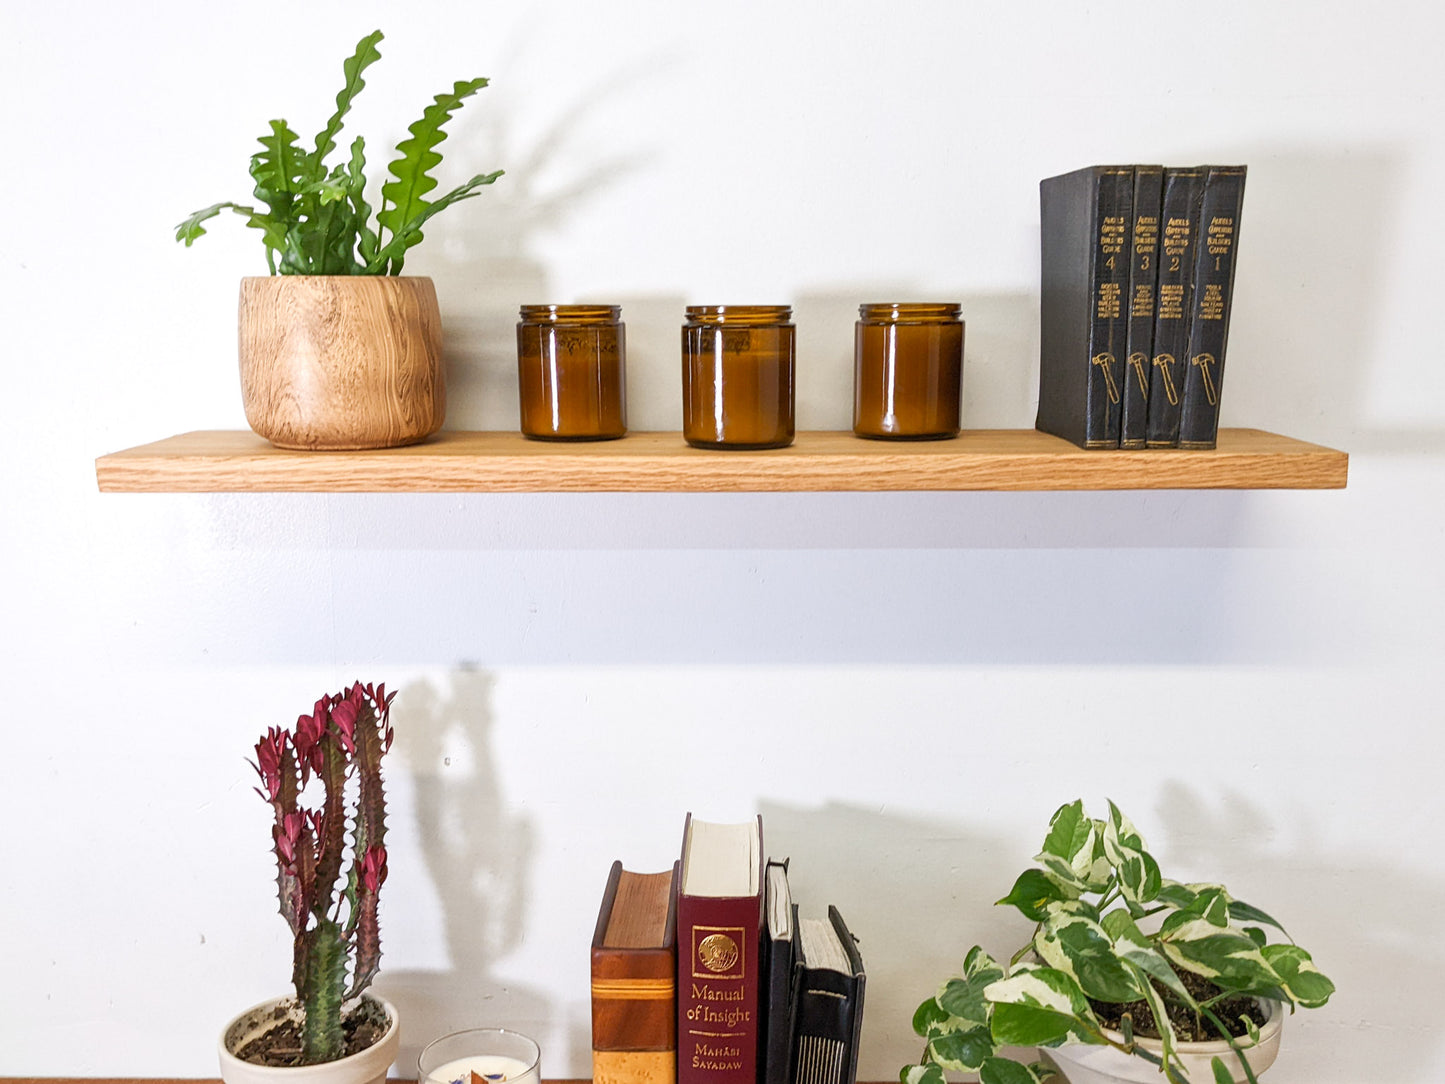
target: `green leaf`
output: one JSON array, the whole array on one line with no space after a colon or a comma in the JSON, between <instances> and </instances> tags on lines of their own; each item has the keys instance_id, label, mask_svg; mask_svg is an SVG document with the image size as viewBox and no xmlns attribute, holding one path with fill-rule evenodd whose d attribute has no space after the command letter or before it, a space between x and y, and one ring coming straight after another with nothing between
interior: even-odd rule
<instances>
[{"instance_id":1,"label":"green leaf","mask_svg":"<svg viewBox=\"0 0 1445 1084\"><path fill-rule=\"evenodd\" d=\"M1034 939L1035 949L1049 965L1072 976L1086 995L1097 1000L1118 1003L1133 1001L1143 996L1133 971L1115 955L1113 942L1102 926L1085 915L1055 912L1042 924Z\"/></svg>"},{"instance_id":2,"label":"green leaf","mask_svg":"<svg viewBox=\"0 0 1445 1084\"><path fill-rule=\"evenodd\" d=\"M1231 899L1228 905L1229 916L1234 922L1242 924L1249 923L1260 923L1272 926L1288 936L1287 932L1278 921L1266 913L1242 901Z\"/></svg>"},{"instance_id":3,"label":"green leaf","mask_svg":"<svg viewBox=\"0 0 1445 1084\"><path fill-rule=\"evenodd\" d=\"M1280 979L1286 992L1300 1005L1307 1008L1315 1008L1324 1005L1335 991L1334 983L1315 967L1309 954L1303 949L1294 945L1273 945L1262 948L1261 954Z\"/></svg>"},{"instance_id":4,"label":"green leaf","mask_svg":"<svg viewBox=\"0 0 1445 1084\"><path fill-rule=\"evenodd\" d=\"M353 142L349 161L346 168L349 184L349 194L354 220L357 224L357 247L362 271L375 259L379 245L377 234L369 225L372 209L364 197L366 179L364 174L365 164L365 143L363 137L358 136Z\"/></svg>"},{"instance_id":5,"label":"green leaf","mask_svg":"<svg viewBox=\"0 0 1445 1084\"><path fill-rule=\"evenodd\" d=\"M995 1040L1002 1044L1028 1046L1059 1042L1071 1036L1077 1038L1098 1028L1098 1023L1083 993L1070 975L1056 969L1025 965L1008 978L992 984L985 992L993 1007L990 1018L990 1027Z\"/></svg>"},{"instance_id":6,"label":"green leaf","mask_svg":"<svg viewBox=\"0 0 1445 1084\"><path fill-rule=\"evenodd\" d=\"M934 1063L924 1065L911 1065L903 1067L900 1073L900 1084L945 1084L945 1078L942 1068Z\"/></svg>"},{"instance_id":7,"label":"green leaf","mask_svg":"<svg viewBox=\"0 0 1445 1084\"><path fill-rule=\"evenodd\" d=\"M985 1061L980 1071L980 1084L1041 1084L1041 1079L1032 1068L1004 1058L994 1057Z\"/></svg>"},{"instance_id":8,"label":"green leaf","mask_svg":"<svg viewBox=\"0 0 1445 1084\"><path fill-rule=\"evenodd\" d=\"M405 251L422 240L421 228L428 219L452 204L478 195L476 188L494 183L504 172L499 170L492 173L478 175L434 202L397 230L368 265L368 273L379 273L389 267L389 273L398 274L402 269ZM379 223L387 213L383 211L377 215Z\"/></svg>"},{"instance_id":9,"label":"green leaf","mask_svg":"<svg viewBox=\"0 0 1445 1084\"><path fill-rule=\"evenodd\" d=\"M976 1072L985 1060L994 1054L995 1046L988 1027L980 1026L967 1031L948 1034L931 1041L929 1045L929 1051L934 1060L945 1069L957 1072Z\"/></svg>"},{"instance_id":10,"label":"green leaf","mask_svg":"<svg viewBox=\"0 0 1445 1084\"><path fill-rule=\"evenodd\" d=\"M264 150L253 155L249 172L255 182L255 194L258 200L266 204L276 218L284 218L296 193L300 191L305 181L305 158L297 145L298 136L283 119L270 121L271 134L258 138Z\"/></svg>"},{"instance_id":11,"label":"green leaf","mask_svg":"<svg viewBox=\"0 0 1445 1084\"><path fill-rule=\"evenodd\" d=\"M1042 854L1051 855L1061 858L1072 865L1075 858L1091 841L1093 830L1092 821L1084 815L1083 803L1081 799L1060 807L1052 816L1048 833L1043 843Z\"/></svg>"},{"instance_id":12,"label":"green leaf","mask_svg":"<svg viewBox=\"0 0 1445 1084\"><path fill-rule=\"evenodd\" d=\"M999 1045L1035 1046L1061 1042L1075 1032L1076 1021L1073 1015L1035 1005L1017 1004L997 1004L993 1011L990 1026L994 1039Z\"/></svg>"},{"instance_id":13,"label":"green leaf","mask_svg":"<svg viewBox=\"0 0 1445 1084\"><path fill-rule=\"evenodd\" d=\"M975 945L966 953L963 971L965 977L970 979L991 975L995 977L990 982L1002 977L1002 970L995 960L980 946Z\"/></svg>"},{"instance_id":14,"label":"green leaf","mask_svg":"<svg viewBox=\"0 0 1445 1084\"><path fill-rule=\"evenodd\" d=\"M1192 1009L1195 1005L1194 1000L1166 958L1142 932L1129 914L1115 909L1103 918L1102 927L1113 942L1115 955L1142 974L1161 983ZM1140 980L1140 987L1148 994L1151 988L1147 982Z\"/></svg>"},{"instance_id":15,"label":"green leaf","mask_svg":"<svg viewBox=\"0 0 1445 1084\"><path fill-rule=\"evenodd\" d=\"M1028 869L1021 874L1008 895L997 901L996 905L1012 905L1033 922L1042 922L1047 916L1047 904L1077 898L1079 891L1077 882L1067 885L1056 876L1040 869Z\"/></svg>"},{"instance_id":16,"label":"green leaf","mask_svg":"<svg viewBox=\"0 0 1445 1084\"><path fill-rule=\"evenodd\" d=\"M940 1007L948 1014L969 1026L981 1026L987 1024L988 1014L985 991L988 986L1004 977L1002 969L976 945L968 954L965 964L965 976L948 981L940 991L936 999Z\"/></svg>"},{"instance_id":17,"label":"green leaf","mask_svg":"<svg viewBox=\"0 0 1445 1084\"><path fill-rule=\"evenodd\" d=\"M940 1030L949 1019L949 1015L939 1004L935 998L929 998L920 1004L913 1017L913 1028L916 1034L922 1037L928 1037L932 1031Z\"/></svg>"},{"instance_id":18,"label":"green leaf","mask_svg":"<svg viewBox=\"0 0 1445 1084\"><path fill-rule=\"evenodd\" d=\"M1196 897L1196 893L1189 886L1163 879L1157 897L1158 901L1176 909L1187 909L1192 905Z\"/></svg>"},{"instance_id":19,"label":"green leaf","mask_svg":"<svg viewBox=\"0 0 1445 1084\"><path fill-rule=\"evenodd\" d=\"M430 171L442 161L442 155L434 149L446 137L444 126L463 101L489 84L486 78L455 82L451 92L437 95L432 104L425 109L422 118L409 127L410 137L398 144L399 157L390 164L389 171L395 179L383 185L384 206L377 216L380 225L391 232L394 239L426 212L430 204L425 197L438 185ZM407 247L421 240L419 228ZM475 178L465 188L484 183Z\"/></svg>"},{"instance_id":20,"label":"green leaf","mask_svg":"<svg viewBox=\"0 0 1445 1084\"><path fill-rule=\"evenodd\" d=\"M1166 939L1161 944L1170 959L1183 968L1209 978L1226 990L1240 991L1249 990L1265 991L1281 986L1281 980L1251 939L1239 933L1217 931L1206 936Z\"/></svg>"},{"instance_id":21,"label":"green leaf","mask_svg":"<svg viewBox=\"0 0 1445 1084\"><path fill-rule=\"evenodd\" d=\"M336 111L316 138L314 150L308 159L308 172L313 178L324 174L324 160L331 152L353 100L365 85L362 74L368 66L380 59L381 55L375 46L384 38L382 32L378 29L358 42L354 55L343 63L344 81L343 87L336 97Z\"/></svg>"},{"instance_id":22,"label":"green leaf","mask_svg":"<svg viewBox=\"0 0 1445 1084\"><path fill-rule=\"evenodd\" d=\"M230 202L221 202L194 212L186 219L176 226L176 240L183 242L188 247L197 239L207 232L200 224L219 214L223 210L229 209L249 218L256 215L254 208Z\"/></svg>"},{"instance_id":23,"label":"green leaf","mask_svg":"<svg viewBox=\"0 0 1445 1084\"><path fill-rule=\"evenodd\" d=\"M1211 1070L1216 1084L1233 1084L1233 1076L1220 1057L1216 1055L1211 1060Z\"/></svg>"}]
</instances>

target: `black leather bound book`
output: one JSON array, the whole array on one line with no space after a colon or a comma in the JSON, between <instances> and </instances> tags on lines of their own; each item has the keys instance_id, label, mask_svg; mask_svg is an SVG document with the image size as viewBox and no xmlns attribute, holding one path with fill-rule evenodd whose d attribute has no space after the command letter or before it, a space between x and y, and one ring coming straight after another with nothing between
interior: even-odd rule
<instances>
[{"instance_id":1,"label":"black leather bound book","mask_svg":"<svg viewBox=\"0 0 1445 1084\"><path fill-rule=\"evenodd\" d=\"M787 1084L791 1043L791 1019L794 952L797 924L797 907L792 903L788 875L788 858L780 861L769 859L764 874L765 913L762 943L762 1039L760 1043L760 1070L758 1078L761 1084Z\"/></svg>"},{"instance_id":2,"label":"black leather bound book","mask_svg":"<svg viewBox=\"0 0 1445 1084\"><path fill-rule=\"evenodd\" d=\"M1130 242L1130 275L1127 295L1128 321L1122 395L1120 448L1128 449L1146 448L1148 403L1154 325L1157 313L1156 294L1158 267L1163 167L1156 165L1135 166L1132 228Z\"/></svg>"},{"instance_id":3,"label":"black leather bound book","mask_svg":"<svg viewBox=\"0 0 1445 1084\"><path fill-rule=\"evenodd\" d=\"M1216 444L1239 228L1246 175L1245 166L1212 166L1208 169L1199 221L1199 242L1197 246L1194 297L1179 439L1180 448L1213 449Z\"/></svg>"},{"instance_id":4,"label":"black leather bound book","mask_svg":"<svg viewBox=\"0 0 1445 1084\"><path fill-rule=\"evenodd\" d=\"M829 906L827 922L806 919L795 923L795 972L793 1002L793 1038L790 1075L791 1084L855 1084L859 1038L862 1022L865 975L856 943L835 907Z\"/></svg>"},{"instance_id":5,"label":"black leather bound book","mask_svg":"<svg viewBox=\"0 0 1445 1084\"><path fill-rule=\"evenodd\" d=\"M1157 315L1155 323L1148 409L1147 442L1148 447L1173 447L1178 443L1193 296L1197 224L1205 178L1204 168L1166 168L1161 212L1159 272L1156 288Z\"/></svg>"},{"instance_id":6,"label":"black leather bound book","mask_svg":"<svg viewBox=\"0 0 1445 1084\"><path fill-rule=\"evenodd\" d=\"M1126 336L1130 222L1133 211L1133 166L1095 166L1041 181L1041 342L1039 407L1035 427L1089 449L1119 447Z\"/></svg>"}]
</instances>

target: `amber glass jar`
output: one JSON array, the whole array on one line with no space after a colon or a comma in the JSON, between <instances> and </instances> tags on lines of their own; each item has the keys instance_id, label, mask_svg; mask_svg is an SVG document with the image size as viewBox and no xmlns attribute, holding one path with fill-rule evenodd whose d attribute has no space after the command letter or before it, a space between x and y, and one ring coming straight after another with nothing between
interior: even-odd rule
<instances>
[{"instance_id":1,"label":"amber glass jar","mask_svg":"<svg viewBox=\"0 0 1445 1084\"><path fill-rule=\"evenodd\" d=\"M521 433L530 438L548 440L597 440L621 437L626 433L625 400L625 330L618 305L523 305L517 330Z\"/></svg>"},{"instance_id":2,"label":"amber glass jar","mask_svg":"<svg viewBox=\"0 0 1445 1084\"><path fill-rule=\"evenodd\" d=\"M957 436L960 424L961 382L964 324L959 318L960 305L951 303L879 303L861 305L855 336L855 383L854 432L861 437L889 439L939 439Z\"/></svg>"},{"instance_id":3,"label":"amber glass jar","mask_svg":"<svg viewBox=\"0 0 1445 1084\"><path fill-rule=\"evenodd\" d=\"M682 334L683 436L694 447L748 449L785 447L794 440L795 331L789 306L688 306Z\"/></svg>"}]
</instances>

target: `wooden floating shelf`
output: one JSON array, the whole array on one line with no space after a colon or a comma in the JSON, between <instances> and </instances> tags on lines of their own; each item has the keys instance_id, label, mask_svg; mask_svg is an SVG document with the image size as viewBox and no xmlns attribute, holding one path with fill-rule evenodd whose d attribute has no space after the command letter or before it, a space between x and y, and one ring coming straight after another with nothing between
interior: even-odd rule
<instances>
[{"instance_id":1,"label":"wooden floating shelf","mask_svg":"<svg viewBox=\"0 0 1445 1084\"><path fill-rule=\"evenodd\" d=\"M1221 429L1216 450L1084 451L1061 439L1031 430L967 430L955 440L916 442L865 441L847 432L801 432L790 448L761 451L712 451L689 448L677 432L636 432L616 441L565 443L530 441L515 432L441 432L419 445L378 451L303 452L279 450L249 431L196 431L101 457L95 463L102 492L739 492L1202 489L1332 489L1346 486L1348 457L1344 452L1258 430Z\"/></svg>"}]
</instances>

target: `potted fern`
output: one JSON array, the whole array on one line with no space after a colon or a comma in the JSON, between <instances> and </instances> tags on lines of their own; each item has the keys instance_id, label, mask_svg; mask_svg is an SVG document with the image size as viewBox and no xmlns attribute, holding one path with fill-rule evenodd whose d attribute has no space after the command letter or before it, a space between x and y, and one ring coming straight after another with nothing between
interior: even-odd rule
<instances>
[{"instance_id":1,"label":"potted fern","mask_svg":"<svg viewBox=\"0 0 1445 1084\"><path fill-rule=\"evenodd\" d=\"M1266 928L1285 934L1278 921L1213 884L1182 884L1165 879L1133 824L1110 802L1108 819L1090 819L1077 800L1056 810L1035 867L1024 871L1000 903L1014 906L1035 926L1032 935L1005 965L975 945L966 956L962 975L948 980L918 1008L912 1024L925 1043L922 1060L901 1070L901 1084L944 1084L944 1071L977 1072L982 1084L1035 1084L1060 1074L1071 1084L1166 1081L1170 1084L1253 1084L1277 1054L1284 1011L1325 1005L1335 988L1315 966L1308 952L1288 939L1273 942ZM1023 1065L998 1054L1000 1046L1039 1047L1042 1061Z\"/></svg>"},{"instance_id":2,"label":"potted fern","mask_svg":"<svg viewBox=\"0 0 1445 1084\"><path fill-rule=\"evenodd\" d=\"M358 682L343 692L323 697L289 731L271 727L256 745L254 767L262 783L256 790L273 810L272 836L280 909L293 935L292 977L295 995L266 1002L239 1015L223 1029L219 1051L222 1079L229 1084L275 1084L280 1070L298 1084L382 1084L399 1045L399 1022L393 1006L367 992L381 959L377 896L387 874L386 807L381 768L393 737L388 715L394 694Z\"/></svg>"},{"instance_id":3,"label":"potted fern","mask_svg":"<svg viewBox=\"0 0 1445 1084\"><path fill-rule=\"evenodd\" d=\"M194 212L176 228L176 238L189 246L206 232L203 223L224 211L234 211L261 233L270 275L242 279L240 301L240 361L243 402L250 427L279 447L334 450L399 446L420 441L441 427L445 412L445 387L441 361L441 319L431 279L401 275L407 251L423 240L423 228L439 211L476 195L502 172L483 173L432 200L445 125L466 100L489 83L484 77L455 82L450 91L438 94L396 149L375 215L367 199L365 140L358 135L344 160L329 163L354 98L365 87L363 72L379 58L380 30L363 38L343 66L344 80L334 112L308 150L284 119L273 120L250 164L256 205L221 202Z\"/></svg>"}]
</instances>

